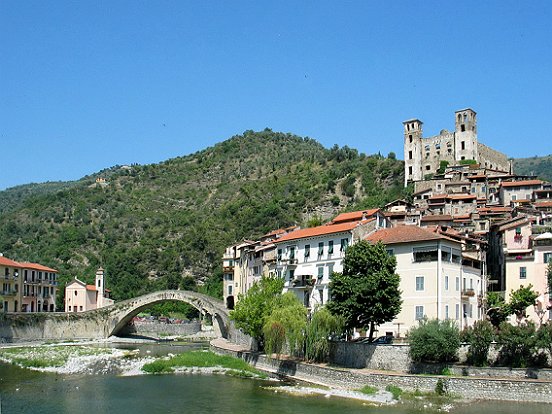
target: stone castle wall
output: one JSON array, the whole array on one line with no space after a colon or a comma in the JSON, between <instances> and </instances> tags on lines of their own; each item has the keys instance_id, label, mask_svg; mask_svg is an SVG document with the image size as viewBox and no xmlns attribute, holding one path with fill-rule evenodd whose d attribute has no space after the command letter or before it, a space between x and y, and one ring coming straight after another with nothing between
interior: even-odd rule
<instances>
[{"instance_id":1,"label":"stone castle wall","mask_svg":"<svg viewBox=\"0 0 552 414\"><path fill-rule=\"evenodd\" d=\"M509 172L510 168L510 163L506 155L485 145L481 143L478 143L478 148L480 160L479 161L481 166L488 168L502 171Z\"/></svg>"}]
</instances>

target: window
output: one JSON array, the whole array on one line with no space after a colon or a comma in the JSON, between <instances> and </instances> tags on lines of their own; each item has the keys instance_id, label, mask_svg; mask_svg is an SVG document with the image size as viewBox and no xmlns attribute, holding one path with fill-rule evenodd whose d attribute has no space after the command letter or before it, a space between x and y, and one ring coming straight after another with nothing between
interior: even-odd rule
<instances>
[{"instance_id":1,"label":"window","mask_svg":"<svg viewBox=\"0 0 552 414\"><path fill-rule=\"evenodd\" d=\"M414 248L413 249L414 262L424 262L437 261L438 257L438 250L437 246L426 246L428 247Z\"/></svg>"},{"instance_id":2,"label":"window","mask_svg":"<svg viewBox=\"0 0 552 414\"><path fill-rule=\"evenodd\" d=\"M527 272L526 267L520 267L519 272L519 278L522 279L526 279L527 275Z\"/></svg>"},{"instance_id":3,"label":"window","mask_svg":"<svg viewBox=\"0 0 552 414\"><path fill-rule=\"evenodd\" d=\"M411 177L413 171L412 166L408 167L408 173Z\"/></svg>"},{"instance_id":4,"label":"window","mask_svg":"<svg viewBox=\"0 0 552 414\"><path fill-rule=\"evenodd\" d=\"M318 293L319 291L320 304L323 305L324 303L323 289L319 289Z\"/></svg>"},{"instance_id":5,"label":"window","mask_svg":"<svg viewBox=\"0 0 552 414\"><path fill-rule=\"evenodd\" d=\"M455 288L457 288L454 290L459 291L460 289L460 278L458 277L456 277L456 284Z\"/></svg>"},{"instance_id":6,"label":"window","mask_svg":"<svg viewBox=\"0 0 552 414\"><path fill-rule=\"evenodd\" d=\"M282 259L282 249L278 249L277 254L277 259L280 260Z\"/></svg>"},{"instance_id":7,"label":"window","mask_svg":"<svg viewBox=\"0 0 552 414\"><path fill-rule=\"evenodd\" d=\"M232 292L233 288L230 284L228 287L228 295L232 295Z\"/></svg>"},{"instance_id":8,"label":"window","mask_svg":"<svg viewBox=\"0 0 552 414\"><path fill-rule=\"evenodd\" d=\"M77 296L78 293L76 289L74 292L75 297L76 296Z\"/></svg>"},{"instance_id":9,"label":"window","mask_svg":"<svg viewBox=\"0 0 552 414\"><path fill-rule=\"evenodd\" d=\"M83 311L83 307L81 304L80 309L81 313Z\"/></svg>"},{"instance_id":10,"label":"window","mask_svg":"<svg viewBox=\"0 0 552 414\"><path fill-rule=\"evenodd\" d=\"M445 305L445 319L448 320L449 318L449 305Z\"/></svg>"},{"instance_id":11,"label":"window","mask_svg":"<svg viewBox=\"0 0 552 414\"><path fill-rule=\"evenodd\" d=\"M424 307L422 306L416 306L415 309L415 319L418 320L422 320L424 317Z\"/></svg>"},{"instance_id":12,"label":"window","mask_svg":"<svg viewBox=\"0 0 552 414\"><path fill-rule=\"evenodd\" d=\"M422 276L416 276L416 291L423 291L424 289L424 277Z\"/></svg>"},{"instance_id":13,"label":"window","mask_svg":"<svg viewBox=\"0 0 552 414\"><path fill-rule=\"evenodd\" d=\"M543 262L546 263L550 262L552 259L552 253L548 252L550 253L544 253L543 256Z\"/></svg>"},{"instance_id":14,"label":"window","mask_svg":"<svg viewBox=\"0 0 552 414\"><path fill-rule=\"evenodd\" d=\"M348 245L348 238L343 238L345 239L341 239L341 242L340 251L343 252L347 249Z\"/></svg>"},{"instance_id":15,"label":"window","mask_svg":"<svg viewBox=\"0 0 552 414\"><path fill-rule=\"evenodd\" d=\"M323 254L324 248L324 244L323 242L319 242L318 247L318 256L322 256Z\"/></svg>"},{"instance_id":16,"label":"window","mask_svg":"<svg viewBox=\"0 0 552 414\"><path fill-rule=\"evenodd\" d=\"M412 151L409 151L409 159L412 159L413 158L413 154Z\"/></svg>"},{"instance_id":17,"label":"window","mask_svg":"<svg viewBox=\"0 0 552 414\"><path fill-rule=\"evenodd\" d=\"M521 227L516 227L515 232L516 235L521 235Z\"/></svg>"},{"instance_id":18,"label":"window","mask_svg":"<svg viewBox=\"0 0 552 414\"><path fill-rule=\"evenodd\" d=\"M304 252L304 257L306 258L310 257L310 245L305 245Z\"/></svg>"},{"instance_id":19,"label":"window","mask_svg":"<svg viewBox=\"0 0 552 414\"><path fill-rule=\"evenodd\" d=\"M294 271L296 270L289 270L288 272L289 276L289 280L293 280L294 278Z\"/></svg>"},{"instance_id":20,"label":"window","mask_svg":"<svg viewBox=\"0 0 552 414\"><path fill-rule=\"evenodd\" d=\"M455 319L458 320L459 320L460 315L459 314L459 304L456 304L455 307Z\"/></svg>"},{"instance_id":21,"label":"window","mask_svg":"<svg viewBox=\"0 0 552 414\"><path fill-rule=\"evenodd\" d=\"M413 137L410 133L409 138L409 142L412 143L413 139Z\"/></svg>"},{"instance_id":22,"label":"window","mask_svg":"<svg viewBox=\"0 0 552 414\"><path fill-rule=\"evenodd\" d=\"M72 310L72 306L68 306L68 311L71 312Z\"/></svg>"},{"instance_id":23,"label":"window","mask_svg":"<svg viewBox=\"0 0 552 414\"><path fill-rule=\"evenodd\" d=\"M461 150L465 150L466 146L465 145L465 141L461 141Z\"/></svg>"},{"instance_id":24,"label":"window","mask_svg":"<svg viewBox=\"0 0 552 414\"><path fill-rule=\"evenodd\" d=\"M330 255L334 253L334 244L333 240L330 240L328 243L328 254L330 254Z\"/></svg>"},{"instance_id":25,"label":"window","mask_svg":"<svg viewBox=\"0 0 552 414\"><path fill-rule=\"evenodd\" d=\"M516 201L517 199L517 195L513 194L511 197L512 202L513 201Z\"/></svg>"},{"instance_id":26,"label":"window","mask_svg":"<svg viewBox=\"0 0 552 414\"><path fill-rule=\"evenodd\" d=\"M323 278L324 272L324 267L322 266L320 266L317 268L318 272L318 278L319 280Z\"/></svg>"},{"instance_id":27,"label":"window","mask_svg":"<svg viewBox=\"0 0 552 414\"><path fill-rule=\"evenodd\" d=\"M386 249L387 254L390 256L394 256L394 249Z\"/></svg>"},{"instance_id":28,"label":"window","mask_svg":"<svg viewBox=\"0 0 552 414\"><path fill-rule=\"evenodd\" d=\"M472 318L473 318L473 306L471 303L469 306L469 317Z\"/></svg>"},{"instance_id":29,"label":"window","mask_svg":"<svg viewBox=\"0 0 552 414\"><path fill-rule=\"evenodd\" d=\"M426 171L428 171L432 168L431 167L430 165L426 165L425 167Z\"/></svg>"},{"instance_id":30,"label":"window","mask_svg":"<svg viewBox=\"0 0 552 414\"><path fill-rule=\"evenodd\" d=\"M290 260L294 260L295 258L295 247L290 247L290 256L289 254Z\"/></svg>"},{"instance_id":31,"label":"window","mask_svg":"<svg viewBox=\"0 0 552 414\"><path fill-rule=\"evenodd\" d=\"M331 277L333 272L334 272L334 263L330 263L326 266L328 266L328 276Z\"/></svg>"},{"instance_id":32,"label":"window","mask_svg":"<svg viewBox=\"0 0 552 414\"><path fill-rule=\"evenodd\" d=\"M447 276L445 276L445 290L447 290L448 292L449 288L449 277Z\"/></svg>"}]
</instances>

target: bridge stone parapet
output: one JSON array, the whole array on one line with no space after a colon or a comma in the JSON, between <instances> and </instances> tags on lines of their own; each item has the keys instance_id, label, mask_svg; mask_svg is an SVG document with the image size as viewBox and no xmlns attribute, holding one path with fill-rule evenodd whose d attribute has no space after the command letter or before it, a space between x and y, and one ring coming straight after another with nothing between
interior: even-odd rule
<instances>
[{"instance_id":1,"label":"bridge stone parapet","mask_svg":"<svg viewBox=\"0 0 552 414\"><path fill-rule=\"evenodd\" d=\"M178 290L168 290L148 294L135 298L119 302L113 305L98 309L79 313L34 313L0 314L0 337L3 342L10 342L50 340L99 339L105 339L120 332L138 313L154 304L169 301L178 301L188 303L196 308L203 314L208 314L212 317L214 331L218 336L233 341L246 342L251 338L244 338L243 334L236 330L229 318L229 314L223 302L214 298L197 292Z\"/></svg>"}]
</instances>

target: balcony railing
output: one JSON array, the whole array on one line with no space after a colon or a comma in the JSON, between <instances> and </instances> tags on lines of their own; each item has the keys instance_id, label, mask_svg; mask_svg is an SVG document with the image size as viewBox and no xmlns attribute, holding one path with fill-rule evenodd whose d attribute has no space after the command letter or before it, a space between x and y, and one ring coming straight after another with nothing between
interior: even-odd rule
<instances>
[{"instance_id":1,"label":"balcony railing","mask_svg":"<svg viewBox=\"0 0 552 414\"><path fill-rule=\"evenodd\" d=\"M223 272L226 273L232 273L234 270L234 266L223 266Z\"/></svg>"},{"instance_id":2,"label":"balcony railing","mask_svg":"<svg viewBox=\"0 0 552 414\"><path fill-rule=\"evenodd\" d=\"M17 295L18 293L17 291L13 290L5 290L1 292L2 296L8 297L12 297Z\"/></svg>"},{"instance_id":3,"label":"balcony railing","mask_svg":"<svg viewBox=\"0 0 552 414\"><path fill-rule=\"evenodd\" d=\"M303 277L305 278L301 278L293 279L291 283L293 288L303 288L310 287L314 286L316 279L309 277Z\"/></svg>"},{"instance_id":4,"label":"balcony railing","mask_svg":"<svg viewBox=\"0 0 552 414\"><path fill-rule=\"evenodd\" d=\"M475 290L473 289L463 289L462 293L462 297L467 297L467 298L476 296L475 295Z\"/></svg>"}]
</instances>

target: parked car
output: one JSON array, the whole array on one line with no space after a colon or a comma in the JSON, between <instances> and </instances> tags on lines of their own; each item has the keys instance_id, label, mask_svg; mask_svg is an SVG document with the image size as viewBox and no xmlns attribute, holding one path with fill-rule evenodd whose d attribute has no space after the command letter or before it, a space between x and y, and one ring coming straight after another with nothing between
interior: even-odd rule
<instances>
[{"instance_id":1,"label":"parked car","mask_svg":"<svg viewBox=\"0 0 552 414\"><path fill-rule=\"evenodd\" d=\"M371 343L378 344L392 344L393 342L393 336L380 336Z\"/></svg>"}]
</instances>

